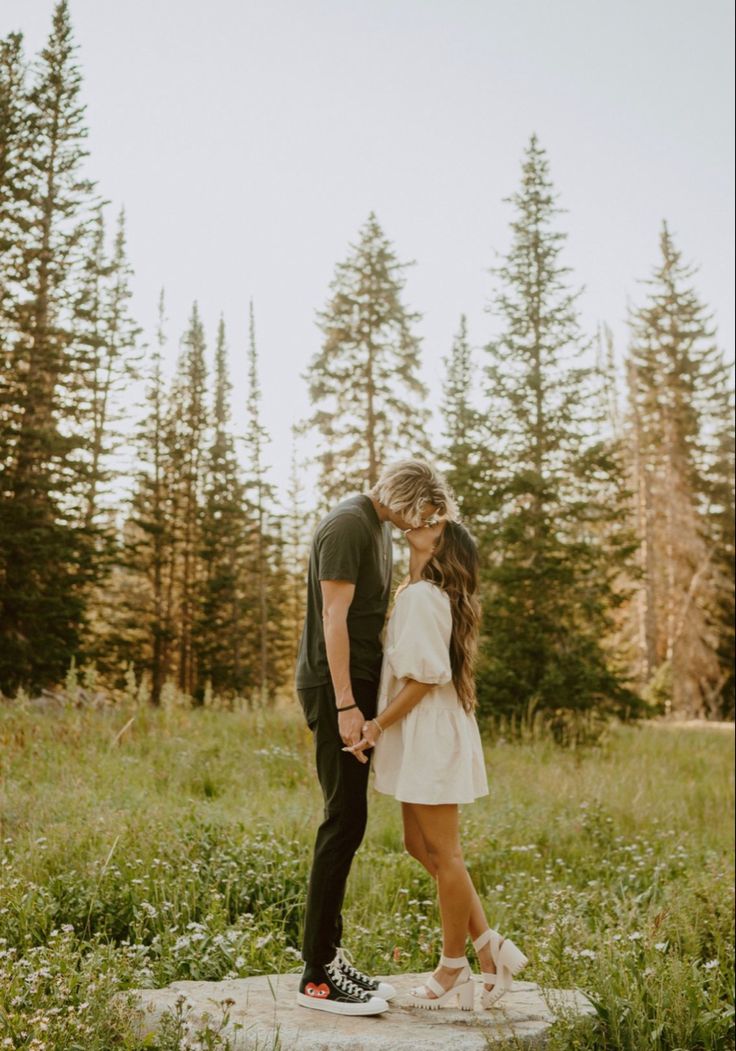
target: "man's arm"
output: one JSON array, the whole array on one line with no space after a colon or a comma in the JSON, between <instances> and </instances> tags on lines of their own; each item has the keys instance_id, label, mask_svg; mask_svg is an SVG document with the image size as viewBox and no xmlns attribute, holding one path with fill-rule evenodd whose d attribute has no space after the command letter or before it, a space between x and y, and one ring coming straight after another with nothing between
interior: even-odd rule
<instances>
[{"instance_id":1,"label":"man's arm","mask_svg":"<svg viewBox=\"0 0 736 1051\"><path fill-rule=\"evenodd\" d=\"M337 580L320 580L323 603L322 617L326 652L338 710L355 704L350 677L350 647L347 623L347 615L355 593L355 584L347 581ZM359 708L351 707L347 711L338 713L338 723L340 735L345 744L354 745L360 738L364 716Z\"/></svg>"}]
</instances>

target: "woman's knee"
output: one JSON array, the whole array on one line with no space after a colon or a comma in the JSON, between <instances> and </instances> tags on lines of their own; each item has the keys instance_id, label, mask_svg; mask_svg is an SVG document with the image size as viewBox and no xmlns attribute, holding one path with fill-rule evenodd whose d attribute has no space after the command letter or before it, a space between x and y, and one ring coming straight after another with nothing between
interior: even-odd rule
<instances>
[{"instance_id":1,"label":"woman's knee","mask_svg":"<svg viewBox=\"0 0 736 1051\"><path fill-rule=\"evenodd\" d=\"M403 839L403 844L406 851L417 860L423 861L427 858L427 853L422 839L414 834L405 832Z\"/></svg>"},{"instance_id":2,"label":"woman's knee","mask_svg":"<svg viewBox=\"0 0 736 1051\"><path fill-rule=\"evenodd\" d=\"M427 854L430 862L437 871L454 870L465 867L464 858L460 847L448 847L445 845L433 844L431 843L427 845Z\"/></svg>"}]
</instances>

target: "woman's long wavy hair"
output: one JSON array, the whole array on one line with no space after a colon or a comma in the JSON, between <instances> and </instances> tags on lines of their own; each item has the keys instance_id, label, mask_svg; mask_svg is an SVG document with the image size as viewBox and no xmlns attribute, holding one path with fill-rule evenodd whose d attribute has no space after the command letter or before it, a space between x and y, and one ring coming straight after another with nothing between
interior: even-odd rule
<instances>
[{"instance_id":1,"label":"woman's long wavy hair","mask_svg":"<svg viewBox=\"0 0 736 1051\"><path fill-rule=\"evenodd\" d=\"M453 682L460 701L466 711L472 712L476 706L475 672L481 612L478 596L479 574L479 557L476 544L469 530L459 522L448 520L433 552L422 573L423 578L441 587L450 597L452 616L452 631L450 643L450 653Z\"/></svg>"}]
</instances>

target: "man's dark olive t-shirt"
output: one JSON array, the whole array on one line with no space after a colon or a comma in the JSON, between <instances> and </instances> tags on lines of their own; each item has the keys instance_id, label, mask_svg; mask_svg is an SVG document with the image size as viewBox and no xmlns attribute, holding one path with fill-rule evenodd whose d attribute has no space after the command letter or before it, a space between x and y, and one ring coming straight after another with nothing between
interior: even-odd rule
<instances>
[{"instance_id":1,"label":"man's dark olive t-shirt","mask_svg":"<svg viewBox=\"0 0 736 1051\"><path fill-rule=\"evenodd\" d=\"M340 580L355 583L355 592L347 617L350 652L350 678L379 682L382 656L381 635L389 601L392 573L392 552L391 525L380 521L370 498L363 494L344 499L319 522L314 535L309 557L306 612L296 665L296 689L305 689L330 683L331 677L327 659L323 628L321 580Z\"/></svg>"}]
</instances>

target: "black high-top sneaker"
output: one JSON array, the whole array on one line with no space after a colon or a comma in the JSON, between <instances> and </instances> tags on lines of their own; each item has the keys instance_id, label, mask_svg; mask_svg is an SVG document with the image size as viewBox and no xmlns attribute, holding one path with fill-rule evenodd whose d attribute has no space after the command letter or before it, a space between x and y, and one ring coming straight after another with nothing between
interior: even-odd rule
<instances>
[{"instance_id":1,"label":"black high-top sneaker","mask_svg":"<svg viewBox=\"0 0 736 1051\"><path fill-rule=\"evenodd\" d=\"M342 971L348 978L367 992L388 1001L396 995L396 988L388 982L381 981L368 975L356 968L343 948L338 946L335 960Z\"/></svg>"},{"instance_id":2,"label":"black high-top sneaker","mask_svg":"<svg viewBox=\"0 0 736 1051\"><path fill-rule=\"evenodd\" d=\"M301 978L297 995L297 1003L305 1007L345 1015L373 1015L385 1012L389 1006L386 1000L367 991L347 977L338 965L335 959L320 971L305 971Z\"/></svg>"}]
</instances>

